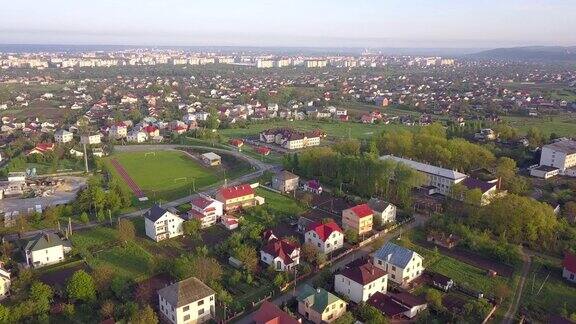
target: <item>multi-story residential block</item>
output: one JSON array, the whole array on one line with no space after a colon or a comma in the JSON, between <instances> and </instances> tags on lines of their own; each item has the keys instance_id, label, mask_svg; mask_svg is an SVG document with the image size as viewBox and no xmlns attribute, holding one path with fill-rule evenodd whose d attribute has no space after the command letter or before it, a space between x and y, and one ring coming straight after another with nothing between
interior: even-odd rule
<instances>
[{"instance_id":1,"label":"multi-story residential block","mask_svg":"<svg viewBox=\"0 0 576 324\"><path fill-rule=\"evenodd\" d=\"M309 285L305 285L300 291L297 297L298 305L298 312L307 320L316 324L333 322L340 317L346 312L347 303L333 294L322 288L315 289Z\"/></svg>"},{"instance_id":2,"label":"multi-story residential block","mask_svg":"<svg viewBox=\"0 0 576 324\"><path fill-rule=\"evenodd\" d=\"M82 135L81 138L81 143L84 144L91 145L100 144L101 142L101 134L94 134L92 135Z\"/></svg>"},{"instance_id":3,"label":"multi-story residential block","mask_svg":"<svg viewBox=\"0 0 576 324\"><path fill-rule=\"evenodd\" d=\"M424 270L423 263L423 258L417 253L411 250L390 242L388 242L373 254L373 261L374 265L389 273L389 280L390 280L402 286L407 284L422 274Z\"/></svg>"},{"instance_id":4,"label":"multi-story residential block","mask_svg":"<svg viewBox=\"0 0 576 324\"><path fill-rule=\"evenodd\" d=\"M367 233L371 231L373 226L373 212L371 208L366 204L361 204L342 211L342 222L344 230L352 230L360 235Z\"/></svg>"},{"instance_id":5,"label":"multi-story residential block","mask_svg":"<svg viewBox=\"0 0 576 324\"><path fill-rule=\"evenodd\" d=\"M382 160L391 160L400 163L402 163L416 170L425 176L425 186L433 186L436 192L443 195L449 195L453 185L459 183L468 177L466 175L456 171L442 168L408 159L397 157L390 155L386 155L379 158Z\"/></svg>"},{"instance_id":6,"label":"multi-story residential block","mask_svg":"<svg viewBox=\"0 0 576 324\"><path fill-rule=\"evenodd\" d=\"M65 260L65 254L71 250L70 242L62 240L58 235L50 233L43 234L38 234L26 244L23 251L26 262L29 266L36 267L40 267L61 262Z\"/></svg>"},{"instance_id":7,"label":"multi-story residential block","mask_svg":"<svg viewBox=\"0 0 576 324\"><path fill-rule=\"evenodd\" d=\"M366 261L361 261L349 265L335 275L334 284L334 288L336 293L346 296L350 300L356 303L366 302L371 296L377 292L386 293L387 289L387 272Z\"/></svg>"},{"instance_id":8,"label":"multi-story residential block","mask_svg":"<svg viewBox=\"0 0 576 324\"><path fill-rule=\"evenodd\" d=\"M335 221L325 223L317 222L309 224L304 235L305 243L313 246L318 249L319 252L326 254L330 253L343 247L344 241L344 234L342 230Z\"/></svg>"},{"instance_id":9,"label":"multi-story residential block","mask_svg":"<svg viewBox=\"0 0 576 324\"><path fill-rule=\"evenodd\" d=\"M183 233L183 224L184 220L178 216L157 205L155 205L145 213L145 231L147 236L157 242L166 239L182 235Z\"/></svg>"},{"instance_id":10,"label":"multi-story residential block","mask_svg":"<svg viewBox=\"0 0 576 324\"><path fill-rule=\"evenodd\" d=\"M277 190L281 192L281 193L292 192L298 188L299 177L291 172L285 170L280 172L279 172L273 177L272 182L272 187Z\"/></svg>"},{"instance_id":11,"label":"multi-story residential block","mask_svg":"<svg viewBox=\"0 0 576 324\"><path fill-rule=\"evenodd\" d=\"M248 184L242 184L240 185L220 188L216 196L216 200L222 202L224 206L224 211L233 211L242 208L254 206L257 204L255 193L254 189Z\"/></svg>"},{"instance_id":12,"label":"multi-story residential block","mask_svg":"<svg viewBox=\"0 0 576 324\"><path fill-rule=\"evenodd\" d=\"M552 174L551 176L558 174L572 177L576 177L576 141L564 139L544 146L542 148L540 163L540 168L538 168L531 170L531 175L539 177L546 178L546 174Z\"/></svg>"},{"instance_id":13,"label":"multi-story residential block","mask_svg":"<svg viewBox=\"0 0 576 324\"><path fill-rule=\"evenodd\" d=\"M196 219L201 220L202 228L206 228L211 226L215 224L220 217L223 216L223 203L217 200L207 197L202 196L195 198L191 201L191 208L188 214L189 219Z\"/></svg>"},{"instance_id":14,"label":"multi-story residential block","mask_svg":"<svg viewBox=\"0 0 576 324\"><path fill-rule=\"evenodd\" d=\"M209 321L214 318L215 310L215 293L211 288L195 277L191 277L158 290L159 302L159 309L161 314L164 319L171 323L177 324L192 323L203 323Z\"/></svg>"},{"instance_id":15,"label":"multi-story residential block","mask_svg":"<svg viewBox=\"0 0 576 324\"><path fill-rule=\"evenodd\" d=\"M66 130L60 129L61 130L57 130L54 134L55 141L58 143L67 143L72 141L73 139L73 133L70 132Z\"/></svg>"}]
</instances>

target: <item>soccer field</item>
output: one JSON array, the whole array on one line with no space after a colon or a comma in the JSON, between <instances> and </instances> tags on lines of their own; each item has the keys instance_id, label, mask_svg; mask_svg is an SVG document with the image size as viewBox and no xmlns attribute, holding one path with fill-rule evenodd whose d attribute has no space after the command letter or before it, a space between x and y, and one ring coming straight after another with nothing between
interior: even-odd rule
<instances>
[{"instance_id":1,"label":"soccer field","mask_svg":"<svg viewBox=\"0 0 576 324\"><path fill-rule=\"evenodd\" d=\"M116 153L106 160L109 169L122 184L127 186L124 180L111 165L111 160L115 159L121 164L128 174L150 199L161 199L168 200L178 198L187 195L194 187L198 190L203 187L211 185L218 181L216 170L205 167L182 152L174 151L159 151L157 152L126 152Z\"/></svg>"}]
</instances>

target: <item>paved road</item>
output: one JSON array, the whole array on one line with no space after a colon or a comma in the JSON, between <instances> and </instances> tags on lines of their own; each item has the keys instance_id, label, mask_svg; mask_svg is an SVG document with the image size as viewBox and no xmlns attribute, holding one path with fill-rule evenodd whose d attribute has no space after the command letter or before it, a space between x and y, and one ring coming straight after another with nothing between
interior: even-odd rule
<instances>
[{"instance_id":1,"label":"paved road","mask_svg":"<svg viewBox=\"0 0 576 324\"><path fill-rule=\"evenodd\" d=\"M353 261L369 255L372 251L371 243L343 257L327 268L333 273L339 270ZM391 232L384 234L381 238L386 242L410 229L423 225L426 220L424 216L417 215L415 221L403 225ZM289 289L284 293L269 300L274 304L279 305L290 300L294 295L294 289ZM296 294L306 284L311 284L319 278L321 274L318 273L298 283L296 289ZM256 310L255 310L232 322L239 324L252 324L252 317Z\"/></svg>"},{"instance_id":2,"label":"paved road","mask_svg":"<svg viewBox=\"0 0 576 324\"><path fill-rule=\"evenodd\" d=\"M511 324L515 322L515 318L518 311L520 300L522 296L525 283L531 265L532 259L532 254L524 249L521 250L522 258L524 262L521 271L521 276L520 281L517 286L514 295L514 299L510 305L502 321L503 324Z\"/></svg>"},{"instance_id":3,"label":"paved road","mask_svg":"<svg viewBox=\"0 0 576 324\"><path fill-rule=\"evenodd\" d=\"M132 145L130 146L116 146L114 150L121 151L147 151L172 150L181 147L185 147L201 149L208 149L215 152L230 154L247 161L254 166L255 171L232 180L228 181L228 185L235 185L244 183L260 177L265 171L278 169L278 166L266 163L244 155L236 151L228 151L223 149L200 146L174 145ZM214 195L219 187L219 183L205 188L204 191L167 202L161 205L166 208L175 207L183 204L200 195ZM44 229L31 231L24 233L20 236L17 234L11 234L4 236L5 240L12 241L29 238L41 233L54 233L58 231L57 229ZM73 231L92 228L103 224L96 222L91 222L87 224L73 224ZM120 215L120 218L131 218L140 217L149 209L142 209Z\"/></svg>"}]
</instances>

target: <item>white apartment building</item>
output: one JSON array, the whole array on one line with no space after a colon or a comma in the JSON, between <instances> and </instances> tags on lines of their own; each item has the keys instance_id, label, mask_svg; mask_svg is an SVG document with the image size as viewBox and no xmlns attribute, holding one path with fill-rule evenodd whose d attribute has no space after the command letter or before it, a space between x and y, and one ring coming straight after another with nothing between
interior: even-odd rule
<instances>
[{"instance_id":1,"label":"white apartment building","mask_svg":"<svg viewBox=\"0 0 576 324\"><path fill-rule=\"evenodd\" d=\"M387 289L387 272L381 269L368 262L361 265L355 265L349 266L337 273L335 276L334 282L335 292L345 296L352 301L358 304L366 301L377 292L386 293Z\"/></svg>"},{"instance_id":2,"label":"white apartment building","mask_svg":"<svg viewBox=\"0 0 576 324\"><path fill-rule=\"evenodd\" d=\"M60 129L62 130L57 130L54 134L55 141L58 143L67 143L73 140L73 133L70 132L66 130Z\"/></svg>"},{"instance_id":3,"label":"white apartment building","mask_svg":"<svg viewBox=\"0 0 576 324\"><path fill-rule=\"evenodd\" d=\"M158 290L159 302L159 309L161 314L168 322L176 324L187 323L203 323L213 319L215 312L215 293L211 288L195 277L191 277Z\"/></svg>"},{"instance_id":4,"label":"white apartment building","mask_svg":"<svg viewBox=\"0 0 576 324\"><path fill-rule=\"evenodd\" d=\"M553 175L557 174L576 177L576 141L564 139L544 146L542 148L540 163L540 168L538 168L531 170L531 175L541 177L537 171L545 171L554 173Z\"/></svg>"},{"instance_id":5,"label":"white apartment building","mask_svg":"<svg viewBox=\"0 0 576 324\"><path fill-rule=\"evenodd\" d=\"M100 144L101 142L101 134L94 134L92 135L82 135L81 138L81 143L84 144L91 145Z\"/></svg>"},{"instance_id":6,"label":"white apartment building","mask_svg":"<svg viewBox=\"0 0 576 324\"><path fill-rule=\"evenodd\" d=\"M138 130L133 130L127 134L127 141L130 142L137 143L141 143L146 141L148 136L147 135L146 133Z\"/></svg>"},{"instance_id":7,"label":"white apartment building","mask_svg":"<svg viewBox=\"0 0 576 324\"><path fill-rule=\"evenodd\" d=\"M388 242L373 254L373 262L375 266L387 272L390 280L402 286L407 284L414 279L420 276L424 272L423 259L418 253L390 242Z\"/></svg>"},{"instance_id":8,"label":"white apartment building","mask_svg":"<svg viewBox=\"0 0 576 324\"><path fill-rule=\"evenodd\" d=\"M197 197L191 201L191 209L188 213L189 219L197 219L201 221L202 228L206 228L211 226L215 224L219 218L223 216L223 203L217 200L213 199L209 197Z\"/></svg>"},{"instance_id":9,"label":"white apartment building","mask_svg":"<svg viewBox=\"0 0 576 324\"><path fill-rule=\"evenodd\" d=\"M123 124L118 124L120 125L114 125L110 128L109 135L111 138L115 139L119 139L126 138L127 136L127 126Z\"/></svg>"},{"instance_id":10,"label":"white apartment building","mask_svg":"<svg viewBox=\"0 0 576 324\"><path fill-rule=\"evenodd\" d=\"M183 233L183 224L184 220L178 216L156 205L155 204L145 215L145 231L147 236L157 242L166 239L182 235Z\"/></svg>"},{"instance_id":11,"label":"white apartment building","mask_svg":"<svg viewBox=\"0 0 576 324\"><path fill-rule=\"evenodd\" d=\"M386 155L379 158L382 160L391 160L400 163L402 163L418 171L425 176L425 181L424 186L431 186L435 188L435 192L446 196L450 194L451 188L453 185L459 183L468 177L467 175L456 171L442 168L408 159L397 157L390 155Z\"/></svg>"}]
</instances>

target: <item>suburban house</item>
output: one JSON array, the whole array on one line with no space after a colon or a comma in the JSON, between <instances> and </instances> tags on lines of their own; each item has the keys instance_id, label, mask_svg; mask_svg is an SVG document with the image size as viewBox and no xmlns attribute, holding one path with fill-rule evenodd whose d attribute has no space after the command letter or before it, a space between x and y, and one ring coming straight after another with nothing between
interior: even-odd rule
<instances>
[{"instance_id":1,"label":"suburban house","mask_svg":"<svg viewBox=\"0 0 576 324\"><path fill-rule=\"evenodd\" d=\"M139 130L131 130L127 135L127 140L128 142L139 143L145 142L147 140L148 136L146 133Z\"/></svg>"},{"instance_id":2,"label":"suburban house","mask_svg":"<svg viewBox=\"0 0 576 324\"><path fill-rule=\"evenodd\" d=\"M127 126L123 123L119 123L112 126L111 127L109 131L109 136L114 139L119 139L126 138L127 136Z\"/></svg>"},{"instance_id":3,"label":"suburban house","mask_svg":"<svg viewBox=\"0 0 576 324\"><path fill-rule=\"evenodd\" d=\"M211 288L195 277L191 277L158 290L159 302L159 309L161 314L168 322L176 324L185 323L201 323L209 321L214 317L215 311L215 293Z\"/></svg>"},{"instance_id":4,"label":"suburban house","mask_svg":"<svg viewBox=\"0 0 576 324\"><path fill-rule=\"evenodd\" d=\"M298 188L299 177L291 172L285 170L280 172L276 173L272 180L272 188L281 192L281 193L292 192Z\"/></svg>"},{"instance_id":5,"label":"suburban house","mask_svg":"<svg viewBox=\"0 0 576 324\"><path fill-rule=\"evenodd\" d=\"M67 143L73 140L73 133L63 129L59 129L61 130L57 130L54 134L55 141L58 143Z\"/></svg>"},{"instance_id":6,"label":"suburban house","mask_svg":"<svg viewBox=\"0 0 576 324\"><path fill-rule=\"evenodd\" d=\"M224 211L232 211L247 207L251 207L263 203L263 198L256 196L254 190L251 185L247 184L238 185L229 187L224 187L220 188L216 195L216 200L222 202L224 206Z\"/></svg>"},{"instance_id":7,"label":"suburban house","mask_svg":"<svg viewBox=\"0 0 576 324\"><path fill-rule=\"evenodd\" d=\"M277 306L271 302L267 300L265 300L260 307L254 314L252 317L254 324L301 324L298 320L294 318L287 313L283 311Z\"/></svg>"},{"instance_id":8,"label":"suburban house","mask_svg":"<svg viewBox=\"0 0 576 324\"><path fill-rule=\"evenodd\" d=\"M91 145L100 144L101 142L101 134L95 134L91 135L82 135L81 137L81 141L79 141L83 144Z\"/></svg>"},{"instance_id":9,"label":"suburban house","mask_svg":"<svg viewBox=\"0 0 576 324\"><path fill-rule=\"evenodd\" d=\"M423 263L423 258L416 252L390 242L388 242L373 254L373 264L389 273L389 280L403 286L407 284L414 279L420 276L424 270Z\"/></svg>"},{"instance_id":10,"label":"suburban house","mask_svg":"<svg viewBox=\"0 0 576 324\"><path fill-rule=\"evenodd\" d=\"M471 177L467 177L464 181L460 182L469 190L478 189L482 194L481 198L479 202L476 202L483 206L488 205L494 198L507 193L506 191L499 191L499 180L495 179L490 181L485 181L477 179ZM464 198L462 196L462 201Z\"/></svg>"},{"instance_id":11,"label":"suburban house","mask_svg":"<svg viewBox=\"0 0 576 324\"><path fill-rule=\"evenodd\" d=\"M368 299L367 303L379 310L388 317L392 319L412 319L419 313L427 308L427 304L424 298L413 295L407 292L401 292L403 293L391 294L376 293Z\"/></svg>"},{"instance_id":12,"label":"suburban house","mask_svg":"<svg viewBox=\"0 0 576 324\"><path fill-rule=\"evenodd\" d=\"M398 163L402 163L416 170L425 176L425 181L424 186L430 186L434 189L429 193L438 193L447 196L450 194L453 185L459 183L465 179L467 175L456 171L442 168L408 159L397 157L390 155L386 155L379 158L382 160L390 160Z\"/></svg>"},{"instance_id":13,"label":"suburban house","mask_svg":"<svg viewBox=\"0 0 576 324\"><path fill-rule=\"evenodd\" d=\"M543 146L539 165L540 167L531 170L531 175L534 176L544 178L548 178L557 174L564 175L572 177L576 177L576 141L564 139Z\"/></svg>"},{"instance_id":14,"label":"suburban house","mask_svg":"<svg viewBox=\"0 0 576 324\"><path fill-rule=\"evenodd\" d=\"M262 262L272 267L277 271L289 271L299 264L300 254L300 248L294 244L284 239L278 239L270 230L265 232L264 237L265 242L260 251L260 258Z\"/></svg>"},{"instance_id":15,"label":"suburban house","mask_svg":"<svg viewBox=\"0 0 576 324\"><path fill-rule=\"evenodd\" d=\"M373 212L374 219L379 219L382 225L383 224L396 221L396 213L397 209L395 205L380 199L376 198L371 198L367 203L370 208Z\"/></svg>"},{"instance_id":16,"label":"suburban house","mask_svg":"<svg viewBox=\"0 0 576 324\"><path fill-rule=\"evenodd\" d=\"M182 235L183 233L183 224L184 220L178 216L157 205L155 205L145 213L145 231L147 236L157 242L166 239Z\"/></svg>"},{"instance_id":17,"label":"suburban house","mask_svg":"<svg viewBox=\"0 0 576 324\"><path fill-rule=\"evenodd\" d=\"M69 241L62 240L58 235L51 233L41 233L32 238L25 246L23 252L27 265L35 268L57 263L64 261L65 254L71 250L71 245Z\"/></svg>"},{"instance_id":18,"label":"suburban house","mask_svg":"<svg viewBox=\"0 0 576 324\"><path fill-rule=\"evenodd\" d=\"M367 233L372 230L373 222L373 212L371 208L366 204L361 204L342 211L342 221L344 230L352 230L359 235Z\"/></svg>"},{"instance_id":19,"label":"suburban house","mask_svg":"<svg viewBox=\"0 0 576 324\"><path fill-rule=\"evenodd\" d=\"M373 265L372 263L361 260L348 265L342 270L335 275L334 284L335 292L345 296L350 300L358 304L359 303L367 301L371 296L377 292L386 293L387 289L387 272Z\"/></svg>"},{"instance_id":20,"label":"suburban house","mask_svg":"<svg viewBox=\"0 0 576 324\"><path fill-rule=\"evenodd\" d=\"M319 252L326 254L330 253L343 247L344 241L344 234L342 230L335 221L325 223L317 222L309 224L307 230L304 235L305 243L312 245L319 250Z\"/></svg>"},{"instance_id":21,"label":"suburban house","mask_svg":"<svg viewBox=\"0 0 576 324\"><path fill-rule=\"evenodd\" d=\"M202 228L206 228L211 226L215 224L219 218L223 215L223 203L217 200L205 196L201 196L196 198L192 199L191 204L191 208L188 213L188 219L196 219L201 220Z\"/></svg>"},{"instance_id":22,"label":"suburban house","mask_svg":"<svg viewBox=\"0 0 576 324\"><path fill-rule=\"evenodd\" d=\"M311 192L315 194L320 195L321 194L323 189L318 180L309 180L304 184L303 189L304 191Z\"/></svg>"},{"instance_id":23,"label":"suburban house","mask_svg":"<svg viewBox=\"0 0 576 324\"><path fill-rule=\"evenodd\" d=\"M576 283L576 254L570 252L566 252L562 265L563 267L562 277L572 282Z\"/></svg>"},{"instance_id":24,"label":"suburban house","mask_svg":"<svg viewBox=\"0 0 576 324\"><path fill-rule=\"evenodd\" d=\"M322 288L315 289L307 284L302 287L297 297L298 305L298 312L308 320L316 324L333 322L340 317L346 312L347 303L335 295Z\"/></svg>"},{"instance_id":25,"label":"suburban house","mask_svg":"<svg viewBox=\"0 0 576 324\"><path fill-rule=\"evenodd\" d=\"M243 140L239 139L232 139L229 141L230 145L231 145L235 147L240 150L241 148L244 144Z\"/></svg>"},{"instance_id":26,"label":"suburban house","mask_svg":"<svg viewBox=\"0 0 576 324\"><path fill-rule=\"evenodd\" d=\"M39 143L32 149L26 154L28 155L35 154L39 154L43 155L45 153L53 151L55 147L55 144L53 143Z\"/></svg>"},{"instance_id":27,"label":"suburban house","mask_svg":"<svg viewBox=\"0 0 576 324\"><path fill-rule=\"evenodd\" d=\"M201 159L203 163L204 164L208 166L216 166L221 165L221 157L218 155L212 152L208 152L201 155Z\"/></svg>"},{"instance_id":28,"label":"suburban house","mask_svg":"<svg viewBox=\"0 0 576 324\"><path fill-rule=\"evenodd\" d=\"M11 275L9 271L4 268L4 264L0 261L0 300L2 300L9 296L11 283Z\"/></svg>"}]
</instances>

